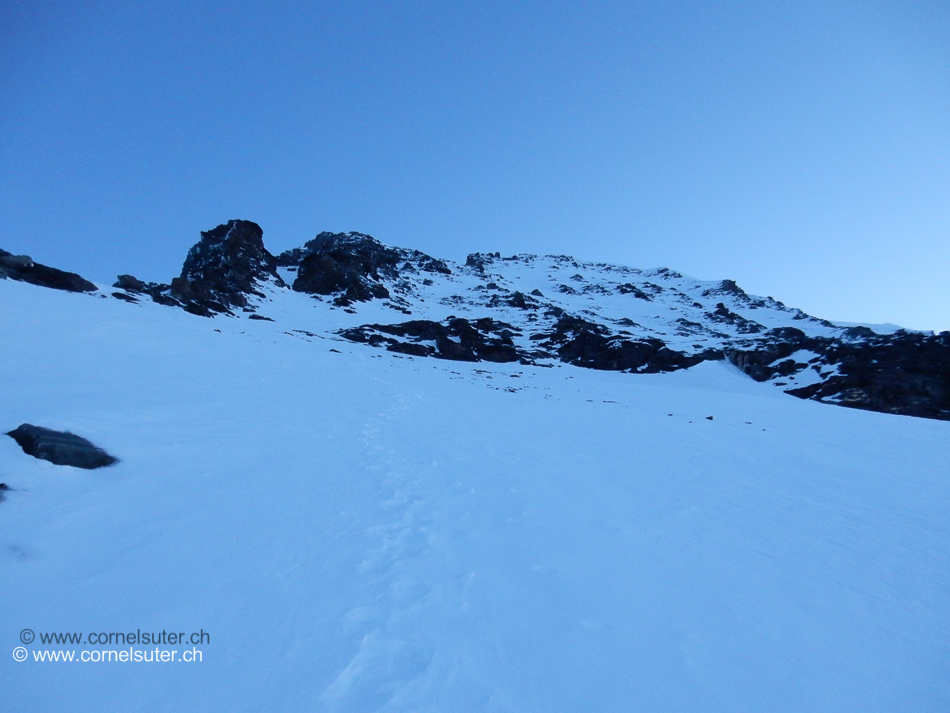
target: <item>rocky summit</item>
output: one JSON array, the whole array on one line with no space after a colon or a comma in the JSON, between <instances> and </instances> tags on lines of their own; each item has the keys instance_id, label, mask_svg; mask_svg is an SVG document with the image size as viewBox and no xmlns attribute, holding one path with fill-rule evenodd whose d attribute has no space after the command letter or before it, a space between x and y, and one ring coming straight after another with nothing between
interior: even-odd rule
<instances>
[{"instance_id":1,"label":"rocky summit","mask_svg":"<svg viewBox=\"0 0 950 713\"><path fill-rule=\"evenodd\" d=\"M243 220L233 220L201 234L201 240L188 251L180 276L167 283L145 283L130 275L120 275L113 286L132 294L146 294L161 304L181 307L194 314L209 317L217 313L233 314L234 308L253 312L247 299L252 296L264 297L258 285L271 281L280 287L285 286L276 271L277 259L264 248L262 228L255 223ZM117 292L114 296L128 300L129 296Z\"/></svg>"},{"instance_id":2,"label":"rocky summit","mask_svg":"<svg viewBox=\"0 0 950 713\"><path fill-rule=\"evenodd\" d=\"M297 273L291 289L304 293L334 296L334 304L347 307L350 303L392 297L386 282L399 283L401 271L411 275L419 271L452 274L445 262L430 257L418 251L388 247L370 236L355 232L345 233L322 232L302 247L283 252L278 259L279 265Z\"/></svg>"},{"instance_id":3,"label":"rocky summit","mask_svg":"<svg viewBox=\"0 0 950 713\"><path fill-rule=\"evenodd\" d=\"M201 239L189 250L180 275L166 283L144 282L130 275L119 275L112 297L135 304L143 298L205 317L244 318L274 325L280 334L313 336L361 344L410 357L477 362L516 362L535 369L559 364L636 374L677 371L711 360L729 362L756 381L768 383L793 396L849 407L950 421L950 333L930 334L877 326L844 326L806 314L770 297L749 296L734 280L700 281L666 268L648 269L578 261L568 256L470 254L464 264L438 259L416 250L389 246L366 234L322 232L302 246L273 256L264 245L262 228L249 220L233 220L201 234ZM78 276L35 265L30 259L0 252L0 276L66 289L97 289Z\"/></svg>"}]
</instances>

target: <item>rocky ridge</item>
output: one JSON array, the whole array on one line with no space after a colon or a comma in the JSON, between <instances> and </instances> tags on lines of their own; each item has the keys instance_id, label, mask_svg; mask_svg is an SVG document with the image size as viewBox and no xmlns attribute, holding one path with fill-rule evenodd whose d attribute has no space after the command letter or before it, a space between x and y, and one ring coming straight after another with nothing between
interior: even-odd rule
<instances>
[{"instance_id":1,"label":"rocky ridge","mask_svg":"<svg viewBox=\"0 0 950 713\"><path fill-rule=\"evenodd\" d=\"M327 336L411 356L461 361L512 362L541 367L561 363L587 368L638 373L675 371L709 360L727 360L755 380L770 383L794 396L863 409L950 420L950 333L934 334L838 326L768 298L749 296L733 281L701 282L666 268L643 270L601 263L584 263L567 256L470 254L463 265L434 258L419 251L388 246L363 233L321 233L301 247L274 256L264 248L262 228L250 221L234 220L201 234L201 240L189 251L180 276L166 284L143 282L127 274L119 277L113 297L134 303L144 297L206 317L218 315L275 321L262 313L295 292L323 307L319 327ZM277 319L278 325L287 328L306 326Z\"/></svg>"},{"instance_id":2,"label":"rocky ridge","mask_svg":"<svg viewBox=\"0 0 950 713\"><path fill-rule=\"evenodd\" d=\"M218 314L233 314L236 309L255 312L249 301L250 297L265 297L258 287L271 281L280 288L286 286L276 271L277 259L264 248L260 226L250 221L233 220L201 234L201 240L189 250L179 277L173 278L168 284L143 282L130 275L120 275L113 287L121 289L125 293L112 293L116 297L129 301L135 299L134 295L147 295L160 304L180 307L196 315L208 317Z\"/></svg>"},{"instance_id":3,"label":"rocky ridge","mask_svg":"<svg viewBox=\"0 0 950 713\"><path fill-rule=\"evenodd\" d=\"M96 286L75 273L64 271L34 262L28 255L14 255L0 249L0 280L5 278L29 283L34 285L73 292L93 292L99 290Z\"/></svg>"}]
</instances>

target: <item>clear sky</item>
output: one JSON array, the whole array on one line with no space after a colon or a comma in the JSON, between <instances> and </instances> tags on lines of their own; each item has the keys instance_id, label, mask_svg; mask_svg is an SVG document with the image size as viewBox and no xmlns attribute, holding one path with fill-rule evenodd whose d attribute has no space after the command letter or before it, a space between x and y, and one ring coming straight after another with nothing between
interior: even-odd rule
<instances>
[{"instance_id":1,"label":"clear sky","mask_svg":"<svg viewBox=\"0 0 950 713\"><path fill-rule=\"evenodd\" d=\"M823 318L950 330L950 4L946 0L594 2L402 2L90 1L0 2L0 247L104 282L125 271L155 282L177 275L187 249L203 231L234 217L258 221L272 252L299 245L321 230L366 232L386 242L457 260L474 251L556 253L641 267L667 266L702 279L735 278L748 292L775 297Z\"/></svg>"}]
</instances>

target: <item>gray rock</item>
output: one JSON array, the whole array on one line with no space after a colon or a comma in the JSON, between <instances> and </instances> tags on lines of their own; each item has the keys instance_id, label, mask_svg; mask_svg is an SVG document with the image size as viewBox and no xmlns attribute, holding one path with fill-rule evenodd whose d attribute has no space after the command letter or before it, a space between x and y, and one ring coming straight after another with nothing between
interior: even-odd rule
<instances>
[{"instance_id":1,"label":"gray rock","mask_svg":"<svg viewBox=\"0 0 950 713\"><path fill-rule=\"evenodd\" d=\"M34 264L31 257L24 255L10 255L0 256L0 263L9 268L18 269L30 268Z\"/></svg>"},{"instance_id":2,"label":"gray rock","mask_svg":"<svg viewBox=\"0 0 950 713\"><path fill-rule=\"evenodd\" d=\"M34 262L29 256L18 256L0 249L0 268L2 272L0 278L7 278L49 288L75 292L93 292L98 290L95 285L76 274L64 271Z\"/></svg>"},{"instance_id":3,"label":"gray rock","mask_svg":"<svg viewBox=\"0 0 950 713\"><path fill-rule=\"evenodd\" d=\"M116 283L114 283L113 287L124 289L128 291L141 293L146 291L146 284L135 277L127 274L123 274L118 276Z\"/></svg>"},{"instance_id":4,"label":"gray rock","mask_svg":"<svg viewBox=\"0 0 950 713\"><path fill-rule=\"evenodd\" d=\"M114 464L118 460L86 439L68 432L61 432L28 424L23 424L16 429L8 433L27 454L60 465L67 465L87 469L93 469Z\"/></svg>"}]
</instances>

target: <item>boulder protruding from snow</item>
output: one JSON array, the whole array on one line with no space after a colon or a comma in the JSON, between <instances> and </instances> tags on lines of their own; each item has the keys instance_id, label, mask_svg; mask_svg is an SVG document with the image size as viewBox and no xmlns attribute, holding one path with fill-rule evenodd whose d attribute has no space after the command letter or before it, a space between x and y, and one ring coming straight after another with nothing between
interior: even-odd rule
<instances>
[{"instance_id":1,"label":"boulder protruding from snow","mask_svg":"<svg viewBox=\"0 0 950 713\"><path fill-rule=\"evenodd\" d=\"M22 255L18 256L0 249L0 278L7 278L43 287L74 292L94 292L98 289L95 285L75 273L68 272L34 262L29 256Z\"/></svg>"},{"instance_id":2,"label":"boulder protruding from snow","mask_svg":"<svg viewBox=\"0 0 950 713\"><path fill-rule=\"evenodd\" d=\"M8 433L28 455L60 465L67 465L87 469L93 469L111 465L117 462L117 459L84 438L68 432L62 432L27 424L23 424Z\"/></svg>"}]
</instances>

